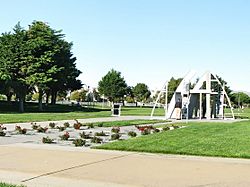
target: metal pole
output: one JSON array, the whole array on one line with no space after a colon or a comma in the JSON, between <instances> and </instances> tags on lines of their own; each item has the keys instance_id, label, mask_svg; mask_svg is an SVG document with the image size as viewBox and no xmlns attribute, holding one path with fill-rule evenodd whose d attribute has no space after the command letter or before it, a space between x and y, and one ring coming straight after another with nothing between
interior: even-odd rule
<instances>
[{"instance_id":1,"label":"metal pole","mask_svg":"<svg viewBox=\"0 0 250 187\"><path fill-rule=\"evenodd\" d=\"M167 119L168 107L168 82L166 82L165 96L165 119Z\"/></svg>"}]
</instances>

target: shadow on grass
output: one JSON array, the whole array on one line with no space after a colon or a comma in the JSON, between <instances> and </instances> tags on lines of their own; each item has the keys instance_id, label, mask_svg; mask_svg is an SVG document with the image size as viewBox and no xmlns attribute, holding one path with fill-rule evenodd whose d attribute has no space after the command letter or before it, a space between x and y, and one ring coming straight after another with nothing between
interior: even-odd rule
<instances>
[{"instance_id":1,"label":"shadow on grass","mask_svg":"<svg viewBox=\"0 0 250 187\"><path fill-rule=\"evenodd\" d=\"M51 113L51 112L55 113L59 113L78 112L93 112L110 111L110 109L106 109L96 108L92 106L88 107L89 106L79 106L73 105L73 106L64 104L60 104L50 105L52 104L45 105L44 103L43 107L43 111L39 111L38 104L39 103L27 102L24 105L25 113ZM0 101L0 113L5 114L12 114L19 113L19 103L15 101L13 101L9 103L5 101Z\"/></svg>"}]
</instances>

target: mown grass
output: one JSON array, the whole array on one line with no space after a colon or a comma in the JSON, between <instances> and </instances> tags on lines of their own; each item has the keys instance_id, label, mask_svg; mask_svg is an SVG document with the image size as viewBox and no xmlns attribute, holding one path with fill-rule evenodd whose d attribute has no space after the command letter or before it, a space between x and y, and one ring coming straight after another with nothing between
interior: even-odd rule
<instances>
[{"instance_id":1,"label":"mown grass","mask_svg":"<svg viewBox=\"0 0 250 187\"><path fill-rule=\"evenodd\" d=\"M40 121L49 121L62 120L83 119L90 118L107 117L111 117L111 108L92 107L94 106L87 107L83 107L66 105L61 104L44 106L43 112L38 112L38 103L25 103L25 113L18 113L18 103L14 102L8 103L4 101L0 101L0 123L10 123ZM128 115L132 115L149 116L151 112L152 108L134 107L122 107L122 111L121 115L123 116ZM161 114L162 110L164 114L164 109L159 109Z\"/></svg>"},{"instance_id":2,"label":"mown grass","mask_svg":"<svg viewBox=\"0 0 250 187\"><path fill-rule=\"evenodd\" d=\"M0 187L26 187L23 185L19 185L9 184L1 182L0 183Z\"/></svg>"},{"instance_id":3,"label":"mown grass","mask_svg":"<svg viewBox=\"0 0 250 187\"><path fill-rule=\"evenodd\" d=\"M117 127L126 126L139 125L146 124L150 124L163 123L168 121L158 120L124 120L122 121L108 121L92 123L94 126L111 127L115 126Z\"/></svg>"},{"instance_id":4,"label":"mown grass","mask_svg":"<svg viewBox=\"0 0 250 187\"><path fill-rule=\"evenodd\" d=\"M114 142L97 147L95 148L102 149L119 150L130 151L134 151L156 153L175 154L188 155L211 156L227 157L244 158L250 158L250 121L243 121L245 122L227 123L194 123L190 124L185 128L177 129L170 131L163 132L135 138L123 141Z\"/></svg>"}]
</instances>

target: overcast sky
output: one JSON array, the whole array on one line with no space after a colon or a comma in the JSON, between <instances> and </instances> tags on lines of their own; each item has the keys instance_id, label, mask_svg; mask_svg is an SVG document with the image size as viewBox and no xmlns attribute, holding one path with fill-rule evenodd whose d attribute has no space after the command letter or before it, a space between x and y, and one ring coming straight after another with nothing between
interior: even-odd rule
<instances>
[{"instance_id":1,"label":"overcast sky","mask_svg":"<svg viewBox=\"0 0 250 187\"><path fill-rule=\"evenodd\" d=\"M178 78L183 76L191 69L195 69L200 75L209 70L225 79L233 90L244 90L250 92L250 1L236 0L209 0L205 1L195 0L177 0L173 1L161 0L87 0L36 0L14 0L8 1L0 0L1 4L0 19L1 19L0 32L10 31L19 20L25 28L34 20L47 22L54 29L62 29L68 41L74 42L73 52L77 59L77 67L83 72L80 78L82 82L92 87L96 87L100 79L112 68L121 72L128 84L132 86L139 82L146 83L151 89L160 88L164 82L172 77Z\"/></svg>"}]
</instances>

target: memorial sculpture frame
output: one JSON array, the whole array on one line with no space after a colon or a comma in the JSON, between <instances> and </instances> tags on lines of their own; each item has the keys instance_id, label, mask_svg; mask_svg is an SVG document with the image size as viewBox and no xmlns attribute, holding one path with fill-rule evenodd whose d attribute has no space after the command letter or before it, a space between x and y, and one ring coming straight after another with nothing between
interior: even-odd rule
<instances>
[{"instance_id":1,"label":"memorial sculpture frame","mask_svg":"<svg viewBox=\"0 0 250 187\"><path fill-rule=\"evenodd\" d=\"M164 119L176 119L176 112L175 107L177 100L181 100L182 105L181 110L181 119L205 119L209 120L214 119L235 119L232 106L228 95L225 90L225 86L219 80L217 76L208 71L204 73L191 88L191 81L196 74L194 71L190 71L181 81L173 95L169 104L167 99L168 91L168 80L164 85L159 94L154 104L151 114L151 118L155 118L154 113L155 109L158 104L161 97L165 94L165 114ZM226 105L229 107L231 112L230 117L226 116L224 109ZM226 100L227 104L224 104Z\"/></svg>"}]
</instances>

